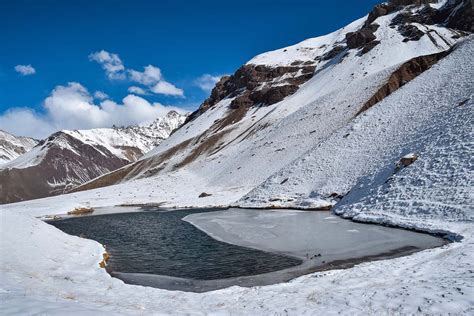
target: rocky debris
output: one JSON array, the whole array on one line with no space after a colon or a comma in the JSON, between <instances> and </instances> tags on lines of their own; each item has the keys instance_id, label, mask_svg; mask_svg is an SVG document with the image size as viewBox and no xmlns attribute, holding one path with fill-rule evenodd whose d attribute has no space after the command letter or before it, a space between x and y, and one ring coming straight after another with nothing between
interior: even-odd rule
<instances>
[{"instance_id":1,"label":"rocky debris","mask_svg":"<svg viewBox=\"0 0 474 316\"><path fill-rule=\"evenodd\" d=\"M338 200L342 199L344 195L336 192L333 192L327 196L330 198L336 199Z\"/></svg>"},{"instance_id":2,"label":"rocky debris","mask_svg":"<svg viewBox=\"0 0 474 316\"><path fill-rule=\"evenodd\" d=\"M397 162L395 171L396 170L397 171L410 165L415 162L418 158L419 157L418 155L414 153L411 153L404 156Z\"/></svg>"},{"instance_id":3,"label":"rocky debris","mask_svg":"<svg viewBox=\"0 0 474 316\"><path fill-rule=\"evenodd\" d=\"M205 192L203 192L197 197L202 198L208 197L213 195Z\"/></svg>"}]
</instances>

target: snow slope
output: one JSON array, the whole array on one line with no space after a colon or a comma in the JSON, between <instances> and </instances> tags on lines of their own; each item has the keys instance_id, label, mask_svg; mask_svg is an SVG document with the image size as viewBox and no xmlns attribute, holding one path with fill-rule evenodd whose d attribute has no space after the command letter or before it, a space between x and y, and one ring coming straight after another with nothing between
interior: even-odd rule
<instances>
[{"instance_id":1,"label":"snow slope","mask_svg":"<svg viewBox=\"0 0 474 316\"><path fill-rule=\"evenodd\" d=\"M38 142L37 140L27 137L21 137L15 136L4 131L0 130L0 165L14 159L33 148Z\"/></svg>"},{"instance_id":2,"label":"snow slope","mask_svg":"<svg viewBox=\"0 0 474 316\"><path fill-rule=\"evenodd\" d=\"M233 111L230 105L235 96L225 98L193 119L129 169L123 168L131 177L117 185L50 198L1 206L0 257L0 295L5 313L28 312L56 313L189 314L376 314L474 314L473 263L474 257L472 129L473 111L474 38L451 38L458 32L441 26L425 26L440 29L434 42L426 35L415 41L403 42L403 38L390 22L397 14L393 13L374 20L380 25L375 33L380 43L365 54L360 55L361 49L347 49L332 59L319 63L312 78L302 84L296 92L274 105L251 107L238 122L217 130L215 122ZM461 241L400 258L361 264L349 269L310 274L283 284L250 288L235 287L202 294L176 292L126 285L97 267L104 249L95 242L67 235L34 217L64 213L77 206L105 206L163 201L165 206L277 206L314 207L334 204L334 212L348 218L450 234ZM368 99L373 96L401 64L414 57L444 51L456 42L460 43L448 56L364 112L357 114ZM404 168L395 168L399 159L411 153L417 154L418 159ZM259 62L275 62L276 57L266 55ZM197 197L202 191L213 195L202 198ZM331 193L344 196L341 200ZM215 133L225 133L219 139Z\"/></svg>"}]
</instances>

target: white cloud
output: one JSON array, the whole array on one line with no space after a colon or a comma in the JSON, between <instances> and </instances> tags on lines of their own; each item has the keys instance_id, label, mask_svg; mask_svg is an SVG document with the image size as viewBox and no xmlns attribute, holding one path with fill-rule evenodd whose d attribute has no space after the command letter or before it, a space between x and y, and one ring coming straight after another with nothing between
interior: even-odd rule
<instances>
[{"instance_id":1,"label":"white cloud","mask_svg":"<svg viewBox=\"0 0 474 316\"><path fill-rule=\"evenodd\" d=\"M150 90L157 94L161 94L184 97L184 93L183 90L178 88L172 84L168 82L164 81L161 81L157 83L157 84L150 88Z\"/></svg>"},{"instance_id":2,"label":"white cloud","mask_svg":"<svg viewBox=\"0 0 474 316\"><path fill-rule=\"evenodd\" d=\"M109 96L105 93L102 91L96 91L94 94L94 98L99 100L103 100L108 98Z\"/></svg>"},{"instance_id":3,"label":"white cloud","mask_svg":"<svg viewBox=\"0 0 474 316\"><path fill-rule=\"evenodd\" d=\"M119 79L126 79L125 68L123 63L117 54L110 53L104 50L103 50L89 54L89 60L99 63L105 71L108 78L112 80Z\"/></svg>"},{"instance_id":4,"label":"white cloud","mask_svg":"<svg viewBox=\"0 0 474 316\"><path fill-rule=\"evenodd\" d=\"M90 54L88 58L92 61L98 62L106 72L107 76L110 80L122 79L126 79L144 86L150 91L154 93L168 95L184 97L184 93L183 90L178 88L174 85L164 80L161 69L152 65L145 66L143 71L139 71L132 69L126 69L122 61L117 54L110 53L102 49L101 51ZM145 88L135 87L130 87L129 92L143 95L147 94ZM130 91L131 89L135 91Z\"/></svg>"},{"instance_id":5,"label":"white cloud","mask_svg":"<svg viewBox=\"0 0 474 316\"><path fill-rule=\"evenodd\" d=\"M147 65L149 66L144 67L144 71L142 72L137 71L132 69L133 70L128 70L130 79L132 81L148 86L155 84L161 80L162 76L160 68L156 67L152 65Z\"/></svg>"},{"instance_id":6,"label":"white cloud","mask_svg":"<svg viewBox=\"0 0 474 316\"><path fill-rule=\"evenodd\" d=\"M53 125L49 123L47 118L42 116L30 109L26 108L12 108L0 115L0 123L1 129L18 136L30 136L38 138L44 138L57 130Z\"/></svg>"},{"instance_id":7,"label":"white cloud","mask_svg":"<svg viewBox=\"0 0 474 316\"><path fill-rule=\"evenodd\" d=\"M132 86L128 88L128 92L131 93L139 95L148 95L149 93L142 88L140 87L134 86Z\"/></svg>"},{"instance_id":8,"label":"white cloud","mask_svg":"<svg viewBox=\"0 0 474 316\"><path fill-rule=\"evenodd\" d=\"M19 73L23 76L26 76L35 74L36 72L35 68L30 64L26 65L17 65L14 67L15 71Z\"/></svg>"},{"instance_id":9,"label":"white cloud","mask_svg":"<svg viewBox=\"0 0 474 316\"><path fill-rule=\"evenodd\" d=\"M0 127L11 133L42 138L56 130L67 129L85 129L103 127L109 127L113 125L130 125L150 122L157 117L164 115L171 110L183 112L179 107L165 106L159 103L151 103L141 97L134 95L127 95L120 104L110 100L104 100L98 104L94 103L94 99L84 86L78 83L72 82L64 86L56 86L45 100L43 105L45 112L44 116L27 109L11 109L0 116Z\"/></svg>"},{"instance_id":10,"label":"white cloud","mask_svg":"<svg viewBox=\"0 0 474 316\"><path fill-rule=\"evenodd\" d=\"M194 81L195 85L196 85L204 91L209 92L211 92L214 87L219 80L220 80L223 75L214 76L209 74L204 74L198 78Z\"/></svg>"}]
</instances>

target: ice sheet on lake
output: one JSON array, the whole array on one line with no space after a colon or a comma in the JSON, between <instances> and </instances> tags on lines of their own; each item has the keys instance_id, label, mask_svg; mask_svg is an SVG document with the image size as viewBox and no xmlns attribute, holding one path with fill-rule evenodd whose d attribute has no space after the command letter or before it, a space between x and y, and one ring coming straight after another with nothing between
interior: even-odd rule
<instances>
[{"instance_id":1,"label":"ice sheet on lake","mask_svg":"<svg viewBox=\"0 0 474 316\"><path fill-rule=\"evenodd\" d=\"M358 223L336 217L330 216L330 212L324 211L314 212L287 210L276 210L228 209L230 210L192 214L187 216L183 219L216 239L236 245L274 252L283 253L305 259L313 258L318 263L344 259L365 257L393 251L405 247L428 248L441 245L442 241L438 238L426 234L374 225Z\"/></svg>"}]
</instances>

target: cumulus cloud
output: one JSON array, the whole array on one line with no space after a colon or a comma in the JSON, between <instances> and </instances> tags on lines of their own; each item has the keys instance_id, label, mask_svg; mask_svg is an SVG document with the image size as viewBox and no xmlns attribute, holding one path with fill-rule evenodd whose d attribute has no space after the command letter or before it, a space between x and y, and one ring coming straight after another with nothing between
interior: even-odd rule
<instances>
[{"instance_id":1,"label":"cumulus cloud","mask_svg":"<svg viewBox=\"0 0 474 316\"><path fill-rule=\"evenodd\" d=\"M142 88L140 87L134 86L132 86L128 88L128 92L131 93L139 95L148 95L149 93Z\"/></svg>"},{"instance_id":2,"label":"cumulus cloud","mask_svg":"<svg viewBox=\"0 0 474 316\"><path fill-rule=\"evenodd\" d=\"M98 99L99 100L103 100L108 98L109 96L105 93L102 91L96 91L94 94L94 98Z\"/></svg>"},{"instance_id":3,"label":"cumulus cloud","mask_svg":"<svg viewBox=\"0 0 474 316\"><path fill-rule=\"evenodd\" d=\"M203 75L197 78L193 83L204 91L209 92L211 92L214 87L219 80L220 80L223 75L219 75L215 76L208 74L203 74Z\"/></svg>"},{"instance_id":4,"label":"cumulus cloud","mask_svg":"<svg viewBox=\"0 0 474 316\"><path fill-rule=\"evenodd\" d=\"M145 66L143 71L140 71L132 69L126 69L120 57L116 54L101 50L101 51L90 54L89 59L100 64L105 71L107 76L111 80L126 79L144 86L143 88L137 87L129 88L139 92L138 88L145 92L147 90L157 94L162 94L167 95L184 97L184 92L171 83L165 81L162 75L161 69L152 65ZM135 93L144 95L145 93L132 92Z\"/></svg>"},{"instance_id":5,"label":"cumulus cloud","mask_svg":"<svg viewBox=\"0 0 474 316\"><path fill-rule=\"evenodd\" d=\"M17 65L14 67L15 71L19 73L23 76L26 76L35 74L36 72L35 68L30 64L26 65Z\"/></svg>"},{"instance_id":6,"label":"cumulus cloud","mask_svg":"<svg viewBox=\"0 0 474 316\"><path fill-rule=\"evenodd\" d=\"M68 129L85 129L103 127L109 127L113 125L128 125L148 123L172 110L183 112L179 107L165 106L159 103L152 103L136 95L128 95L119 103L106 99L97 104L93 102L95 98L79 83L71 82L64 86L56 86L45 100L43 105L45 112L44 116L27 109L12 109L0 115L0 124L6 131L17 134L43 138L55 130Z\"/></svg>"},{"instance_id":7,"label":"cumulus cloud","mask_svg":"<svg viewBox=\"0 0 474 316\"><path fill-rule=\"evenodd\" d=\"M112 80L121 79L126 79L125 68L123 63L117 54L110 53L104 50L103 50L89 54L89 60L99 63L106 73L107 77Z\"/></svg>"},{"instance_id":8,"label":"cumulus cloud","mask_svg":"<svg viewBox=\"0 0 474 316\"><path fill-rule=\"evenodd\" d=\"M161 81L157 83L157 84L150 88L150 90L157 94L161 94L184 97L184 92L183 90L178 88L172 84L168 82L164 81Z\"/></svg>"},{"instance_id":9,"label":"cumulus cloud","mask_svg":"<svg viewBox=\"0 0 474 316\"><path fill-rule=\"evenodd\" d=\"M162 76L160 68L156 67L152 65L147 65L149 66L144 67L144 71L142 72L134 70L133 69L128 71L130 76L130 80L141 84L149 86L150 85L155 84L161 80Z\"/></svg>"},{"instance_id":10,"label":"cumulus cloud","mask_svg":"<svg viewBox=\"0 0 474 316\"><path fill-rule=\"evenodd\" d=\"M48 120L47 118L42 116L29 108L12 108L0 115L0 123L1 129L18 136L29 136L39 138L44 138L57 130Z\"/></svg>"}]
</instances>

